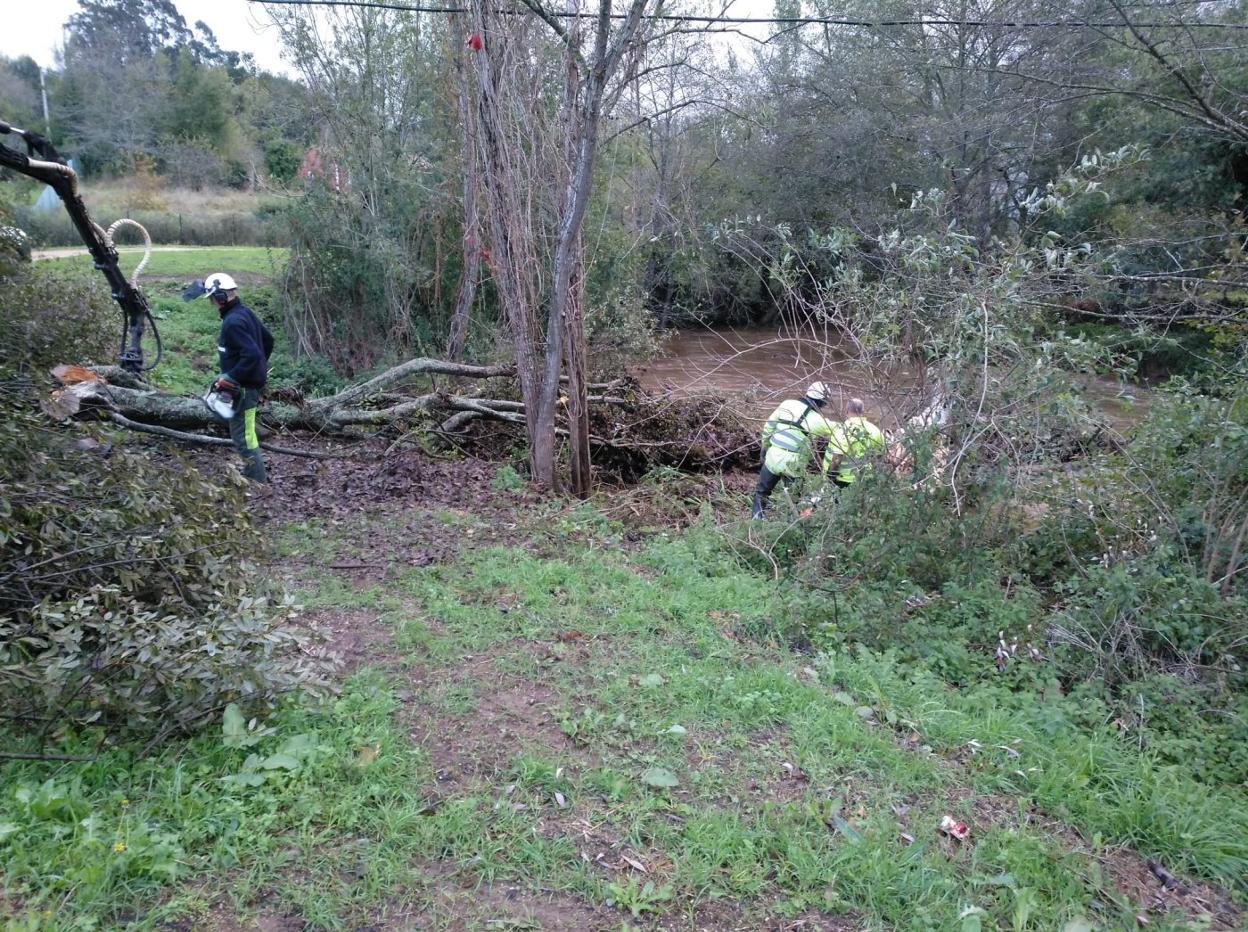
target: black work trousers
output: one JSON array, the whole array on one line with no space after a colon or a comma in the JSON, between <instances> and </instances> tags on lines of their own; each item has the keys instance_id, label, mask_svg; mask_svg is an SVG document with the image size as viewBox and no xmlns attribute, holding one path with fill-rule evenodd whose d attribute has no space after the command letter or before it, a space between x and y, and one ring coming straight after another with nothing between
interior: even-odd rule
<instances>
[{"instance_id":1,"label":"black work trousers","mask_svg":"<svg viewBox=\"0 0 1248 932\"><path fill-rule=\"evenodd\" d=\"M791 481L790 477L772 473L764 463L761 467L753 498L752 517L757 520L762 518L768 501L772 492L777 484L782 482L787 484Z\"/></svg>"}]
</instances>

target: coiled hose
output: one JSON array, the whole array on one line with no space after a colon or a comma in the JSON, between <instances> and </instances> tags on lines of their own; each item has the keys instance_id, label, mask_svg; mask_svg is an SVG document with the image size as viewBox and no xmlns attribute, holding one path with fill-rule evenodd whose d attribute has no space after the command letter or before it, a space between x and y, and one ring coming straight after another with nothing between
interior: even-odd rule
<instances>
[{"instance_id":1,"label":"coiled hose","mask_svg":"<svg viewBox=\"0 0 1248 932\"><path fill-rule=\"evenodd\" d=\"M131 227L139 231L143 239L144 255L130 276L131 285L138 288L138 279L151 257L153 250L150 234L142 224L130 218L120 218L112 223L105 232L104 236L108 246L115 249L114 235L117 230L123 227ZM146 312L146 319L151 328L157 347L156 358L150 365L144 366L142 371L151 371L159 364L163 355L163 344L154 318L149 308ZM128 323L123 321L123 347L125 343L125 329Z\"/></svg>"}]
</instances>

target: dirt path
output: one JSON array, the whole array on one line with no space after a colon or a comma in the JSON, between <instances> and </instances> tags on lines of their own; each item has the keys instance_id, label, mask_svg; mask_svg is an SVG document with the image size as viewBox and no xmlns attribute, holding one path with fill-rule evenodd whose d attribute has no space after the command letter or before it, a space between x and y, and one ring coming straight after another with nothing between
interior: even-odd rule
<instances>
[{"instance_id":1,"label":"dirt path","mask_svg":"<svg viewBox=\"0 0 1248 932\"><path fill-rule=\"evenodd\" d=\"M32 251L32 260L36 261L90 255L89 250L84 247L57 247ZM152 246L152 252L189 252L213 247L205 247L174 245ZM122 246L117 248L118 254L142 253L145 249L141 246Z\"/></svg>"}]
</instances>

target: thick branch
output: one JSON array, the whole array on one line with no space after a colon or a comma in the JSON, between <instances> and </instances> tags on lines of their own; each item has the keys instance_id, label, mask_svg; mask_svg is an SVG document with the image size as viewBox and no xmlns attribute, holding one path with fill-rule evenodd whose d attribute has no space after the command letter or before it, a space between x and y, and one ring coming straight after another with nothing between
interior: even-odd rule
<instances>
[{"instance_id":1,"label":"thick branch","mask_svg":"<svg viewBox=\"0 0 1248 932\"><path fill-rule=\"evenodd\" d=\"M1125 25L1149 55L1155 59L1183 88L1187 95L1205 115L1209 121L1225 129L1229 130L1241 139L1248 139L1248 128L1212 107L1206 98L1197 89L1182 68L1170 61L1153 41L1149 39L1131 19L1116 0L1110 0L1111 4L1122 18Z\"/></svg>"},{"instance_id":2,"label":"thick branch","mask_svg":"<svg viewBox=\"0 0 1248 932\"><path fill-rule=\"evenodd\" d=\"M428 358L415 358L394 367L361 384L353 386L333 396L311 401L310 406L321 408L333 408L349 405L385 387L415 375L435 374L474 378L488 378L515 374L515 366L476 366Z\"/></svg>"},{"instance_id":3,"label":"thick branch","mask_svg":"<svg viewBox=\"0 0 1248 932\"><path fill-rule=\"evenodd\" d=\"M233 444L229 439L180 431L158 425L146 424L132 420L115 411L109 411L108 416L114 423L135 431L203 445L228 446ZM322 460L353 458L345 454L333 454L316 451L310 451L284 447L262 442L261 448L277 454Z\"/></svg>"}]
</instances>

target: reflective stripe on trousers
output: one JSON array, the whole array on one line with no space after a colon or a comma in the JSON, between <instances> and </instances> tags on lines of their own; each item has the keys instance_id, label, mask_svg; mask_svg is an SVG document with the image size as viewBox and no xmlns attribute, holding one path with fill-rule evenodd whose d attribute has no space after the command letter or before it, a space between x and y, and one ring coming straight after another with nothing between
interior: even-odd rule
<instances>
[{"instance_id":1,"label":"reflective stripe on trousers","mask_svg":"<svg viewBox=\"0 0 1248 932\"><path fill-rule=\"evenodd\" d=\"M256 431L256 416L260 390L244 387L240 389L237 403L236 412L229 422L230 435L236 449L240 455L246 458L249 451L258 449L260 445Z\"/></svg>"}]
</instances>

